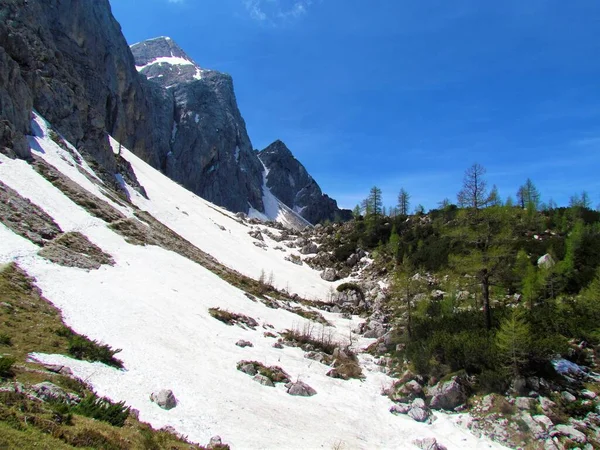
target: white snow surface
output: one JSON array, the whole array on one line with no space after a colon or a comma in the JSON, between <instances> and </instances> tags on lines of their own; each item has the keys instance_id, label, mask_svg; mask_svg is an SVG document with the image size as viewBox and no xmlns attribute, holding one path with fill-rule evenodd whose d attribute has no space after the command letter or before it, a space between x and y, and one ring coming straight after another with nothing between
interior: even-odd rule
<instances>
[{"instance_id":1,"label":"white snow surface","mask_svg":"<svg viewBox=\"0 0 600 450\"><path fill-rule=\"evenodd\" d=\"M147 67L156 64L182 65L190 65L195 66L195 63L187 59L173 56L167 57L158 57L144 65L140 66L136 66L137 71L141 71Z\"/></svg>"},{"instance_id":2,"label":"white snow surface","mask_svg":"<svg viewBox=\"0 0 600 450\"><path fill-rule=\"evenodd\" d=\"M360 355L367 379L346 381L325 377L329 367L305 358L300 348L273 349L273 340L262 333L304 326L306 319L280 309L271 309L249 299L240 291L204 268L172 252L153 246L134 246L71 201L24 162L0 156L0 179L51 215L64 231L78 230L115 259L116 264L91 271L59 266L36 255L37 247L0 224L0 263L15 261L34 278L45 297L62 311L65 322L78 332L123 350L118 356L126 364L123 371L58 355L33 354L34 358L47 363L64 364L93 385L99 395L123 401L140 412L140 418L158 428L168 424L194 441L205 444L217 433L235 449L311 449L324 448L375 449L380 448L411 449L414 438L434 437L449 449L499 449L504 447L473 435L457 423L470 420L468 416L436 413L433 425L420 424L407 417L389 414L391 401L379 393L394 380L381 372L370 355ZM260 268L275 271L275 282L292 284L299 292L322 296L329 286L308 268L286 263L267 240L268 251L253 246L246 225L237 222L231 214L196 197L122 149L148 193L150 201L133 195L134 202L201 248L231 266L255 275ZM294 380L302 380L318 391L310 398L288 396L283 386L264 387L235 368L239 360L254 360L284 368ZM34 152L95 195L103 196L100 188L79 173L70 154L53 143L44 129L35 139ZM253 317L262 325L255 331L225 325L208 315L209 307L218 307ZM336 314L324 313L336 338L343 342L360 319L345 320ZM171 388L179 402L177 407L167 412L148 400L151 392ZM234 344L239 338L254 342L254 347L241 349ZM354 336L355 346L364 346L374 341Z\"/></svg>"}]
</instances>

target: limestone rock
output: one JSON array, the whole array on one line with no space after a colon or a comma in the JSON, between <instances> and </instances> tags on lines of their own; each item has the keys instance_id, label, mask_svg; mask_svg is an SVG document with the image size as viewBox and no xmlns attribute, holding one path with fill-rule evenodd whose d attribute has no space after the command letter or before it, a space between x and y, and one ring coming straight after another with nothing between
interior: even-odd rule
<instances>
[{"instance_id":1,"label":"limestone rock","mask_svg":"<svg viewBox=\"0 0 600 450\"><path fill-rule=\"evenodd\" d=\"M253 343L249 341L245 340L239 340L236 342L236 346L238 346L242 348L249 347L253 347Z\"/></svg>"},{"instance_id":2,"label":"limestone rock","mask_svg":"<svg viewBox=\"0 0 600 450\"><path fill-rule=\"evenodd\" d=\"M439 383L428 390L427 394L432 397L430 403L430 407L433 409L439 409L452 410L465 402L467 398L466 391L459 377L455 376L448 381Z\"/></svg>"},{"instance_id":3,"label":"limestone rock","mask_svg":"<svg viewBox=\"0 0 600 450\"><path fill-rule=\"evenodd\" d=\"M172 391L163 389L156 393L152 393L149 399L163 409L168 410L175 408L177 405L177 401Z\"/></svg>"},{"instance_id":4,"label":"limestone rock","mask_svg":"<svg viewBox=\"0 0 600 450\"><path fill-rule=\"evenodd\" d=\"M44 401L56 401L54 400L62 401L68 404L77 404L81 400L79 396L68 392L56 385L50 382L43 382L32 386L32 389L37 397Z\"/></svg>"},{"instance_id":5,"label":"limestone rock","mask_svg":"<svg viewBox=\"0 0 600 450\"><path fill-rule=\"evenodd\" d=\"M326 268L320 275L323 280L331 282L336 281L338 278L338 274L336 270L332 268Z\"/></svg>"},{"instance_id":6,"label":"limestone rock","mask_svg":"<svg viewBox=\"0 0 600 450\"><path fill-rule=\"evenodd\" d=\"M425 438L421 439L417 439L413 441L413 444L420 449L425 450L446 450L445 446L437 442L436 438Z\"/></svg>"},{"instance_id":7,"label":"limestone rock","mask_svg":"<svg viewBox=\"0 0 600 450\"><path fill-rule=\"evenodd\" d=\"M295 396L304 396L306 397L315 395L317 392L311 387L307 384L301 381L294 383L290 383L286 385L288 394Z\"/></svg>"},{"instance_id":8,"label":"limestone rock","mask_svg":"<svg viewBox=\"0 0 600 450\"><path fill-rule=\"evenodd\" d=\"M256 374L253 378L253 380L264 386L274 387L274 384L271 379L261 374Z\"/></svg>"}]
</instances>

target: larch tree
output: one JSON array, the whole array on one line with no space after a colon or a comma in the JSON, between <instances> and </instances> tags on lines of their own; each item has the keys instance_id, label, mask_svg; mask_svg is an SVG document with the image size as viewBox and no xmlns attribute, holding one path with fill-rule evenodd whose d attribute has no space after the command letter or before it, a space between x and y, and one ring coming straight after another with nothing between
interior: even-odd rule
<instances>
[{"instance_id":1,"label":"larch tree","mask_svg":"<svg viewBox=\"0 0 600 450\"><path fill-rule=\"evenodd\" d=\"M457 195L458 205L464 208L469 208L476 211L488 205L489 200L489 196L487 188L487 184L485 178L486 169L482 165L475 163L465 171L462 188Z\"/></svg>"},{"instance_id":2,"label":"larch tree","mask_svg":"<svg viewBox=\"0 0 600 450\"><path fill-rule=\"evenodd\" d=\"M470 214L468 209L461 211L457 218L456 224L450 232L457 242L463 243L461 250L449 257L450 266L461 272L472 276L481 287L481 291L485 323L488 330L492 328L492 313L490 303L490 288L497 282L501 275L511 263L514 256L510 214L508 209L500 207L492 207L481 210L478 214Z\"/></svg>"},{"instance_id":3,"label":"larch tree","mask_svg":"<svg viewBox=\"0 0 600 450\"><path fill-rule=\"evenodd\" d=\"M402 187L398 196L398 206L399 214L403 216L407 216L409 214L410 202L410 196L408 192L403 188Z\"/></svg>"}]
</instances>

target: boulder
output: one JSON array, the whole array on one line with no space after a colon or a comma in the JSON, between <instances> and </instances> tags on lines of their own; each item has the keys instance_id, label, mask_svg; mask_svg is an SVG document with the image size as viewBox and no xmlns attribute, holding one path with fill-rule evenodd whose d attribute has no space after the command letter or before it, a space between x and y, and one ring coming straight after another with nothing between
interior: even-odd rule
<instances>
[{"instance_id":1,"label":"boulder","mask_svg":"<svg viewBox=\"0 0 600 450\"><path fill-rule=\"evenodd\" d=\"M424 438L422 439L417 439L413 441L413 444L420 449L425 450L446 450L446 447L439 443L437 441L435 438Z\"/></svg>"},{"instance_id":2,"label":"boulder","mask_svg":"<svg viewBox=\"0 0 600 450\"><path fill-rule=\"evenodd\" d=\"M289 383L286 385L287 389L287 393L294 396L304 396L306 397L315 395L317 392L311 387L307 384L301 381L294 383Z\"/></svg>"},{"instance_id":3,"label":"boulder","mask_svg":"<svg viewBox=\"0 0 600 450\"><path fill-rule=\"evenodd\" d=\"M315 243L311 242L308 243L308 244L304 246L299 250L301 254L305 255L309 254L313 254L317 253L318 249L318 247Z\"/></svg>"},{"instance_id":4,"label":"boulder","mask_svg":"<svg viewBox=\"0 0 600 450\"><path fill-rule=\"evenodd\" d=\"M462 381L458 376L454 376L448 381L439 383L428 390L427 394L431 397L430 406L433 409L437 409L452 410L465 402L467 398L467 393Z\"/></svg>"},{"instance_id":5,"label":"boulder","mask_svg":"<svg viewBox=\"0 0 600 450\"><path fill-rule=\"evenodd\" d=\"M67 376L72 376L73 374L70 368L66 366L63 365L45 364L43 365L45 369L51 372L56 373Z\"/></svg>"},{"instance_id":6,"label":"boulder","mask_svg":"<svg viewBox=\"0 0 600 450\"><path fill-rule=\"evenodd\" d=\"M562 393L561 391L561 396L562 400L566 403L572 403L576 401L577 399L575 396L567 391L563 391Z\"/></svg>"},{"instance_id":7,"label":"boulder","mask_svg":"<svg viewBox=\"0 0 600 450\"><path fill-rule=\"evenodd\" d=\"M274 387L274 384L271 379L261 374L256 374L253 378L253 380L264 386Z\"/></svg>"},{"instance_id":8,"label":"boulder","mask_svg":"<svg viewBox=\"0 0 600 450\"><path fill-rule=\"evenodd\" d=\"M561 424L556 426L554 430L551 434L553 436L564 436L577 443L582 444L586 443L587 441L585 434L577 430L571 426Z\"/></svg>"},{"instance_id":9,"label":"boulder","mask_svg":"<svg viewBox=\"0 0 600 450\"><path fill-rule=\"evenodd\" d=\"M223 445L221 437L217 435L212 437L211 438L208 445L207 446L208 449L215 449L219 448Z\"/></svg>"},{"instance_id":10,"label":"boulder","mask_svg":"<svg viewBox=\"0 0 600 450\"><path fill-rule=\"evenodd\" d=\"M257 371L254 365L249 363L250 364L246 364L239 367L238 370L251 376L253 376L257 374Z\"/></svg>"},{"instance_id":11,"label":"boulder","mask_svg":"<svg viewBox=\"0 0 600 450\"><path fill-rule=\"evenodd\" d=\"M430 416L430 412L426 406L424 400L420 398L418 398L412 401L411 407L408 413L409 417L418 422L425 422L429 420Z\"/></svg>"},{"instance_id":12,"label":"boulder","mask_svg":"<svg viewBox=\"0 0 600 450\"><path fill-rule=\"evenodd\" d=\"M163 409L168 410L175 408L177 405L177 401L172 391L163 389L156 393L152 393L149 399Z\"/></svg>"},{"instance_id":13,"label":"boulder","mask_svg":"<svg viewBox=\"0 0 600 450\"><path fill-rule=\"evenodd\" d=\"M403 403L399 403L401 404L397 404L393 405L390 409L390 412L394 414L408 414L411 408L411 405Z\"/></svg>"},{"instance_id":14,"label":"boulder","mask_svg":"<svg viewBox=\"0 0 600 450\"><path fill-rule=\"evenodd\" d=\"M517 397L515 401L515 405L518 409L523 410L527 410L531 409L535 401L534 399L526 397Z\"/></svg>"},{"instance_id":15,"label":"boulder","mask_svg":"<svg viewBox=\"0 0 600 450\"><path fill-rule=\"evenodd\" d=\"M242 340L238 340L235 345L240 347L242 348L249 347L253 347L253 345L250 341Z\"/></svg>"},{"instance_id":16,"label":"boulder","mask_svg":"<svg viewBox=\"0 0 600 450\"><path fill-rule=\"evenodd\" d=\"M68 404L76 404L80 402L80 397L74 394L70 393L66 391L60 387L50 382L43 382L32 386L32 390L34 391L36 397L46 402L51 401L59 401L64 402Z\"/></svg>"},{"instance_id":17,"label":"boulder","mask_svg":"<svg viewBox=\"0 0 600 450\"><path fill-rule=\"evenodd\" d=\"M544 268L545 269L549 269L553 267L556 263L553 258L550 254L545 254L538 259L537 263L538 267Z\"/></svg>"},{"instance_id":18,"label":"boulder","mask_svg":"<svg viewBox=\"0 0 600 450\"><path fill-rule=\"evenodd\" d=\"M338 278L338 274L336 270L332 268L326 268L320 275L321 278L326 281L332 282L337 280Z\"/></svg>"}]
</instances>

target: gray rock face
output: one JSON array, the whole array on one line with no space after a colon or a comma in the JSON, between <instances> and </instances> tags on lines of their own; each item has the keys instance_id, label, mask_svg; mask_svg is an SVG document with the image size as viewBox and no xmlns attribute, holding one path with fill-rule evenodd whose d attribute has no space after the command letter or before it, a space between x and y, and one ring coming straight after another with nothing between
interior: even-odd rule
<instances>
[{"instance_id":1,"label":"gray rock face","mask_svg":"<svg viewBox=\"0 0 600 450\"><path fill-rule=\"evenodd\" d=\"M74 394L67 392L58 386L50 382L42 382L31 387L33 391L37 397L44 401L51 401L55 400L62 401L68 404L75 404L80 401L80 397Z\"/></svg>"},{"instance_id":2,"label":"gray rock face","mask_svg":"<svg viewBox=\"0 0 600 450\"><path fill-rule=\"evenodd\" d=\"M295 396L304 396L306 397L315 395L317 393L312 387L301 381L295 383L291 383L288 385L286 385L288 394Z\"/></svg>"},{"instance_id":3,"label":"gray rock face","mask_svg":"<svg viewBox=\"0 0 600 450\"><path fill-rule=\"evenodd\" d=\"M168 142L163 139L164 129L171 129L172 114L158 114L157 100L162 94L153 89L152 85L137 74L131 53L118 24L112 15L108 0L89 1L69 0L16 0L0 4L0 105L0 146L11 146L18 156L27 158L30 151L21 135L31 133L29 121L33 107L84 155L93 157L107 173L109 182L116 183L111 174L117 173L117 162L108 142L107 133L111 133L136 153L143 155L159 154Z\"/></svg>"},{"instance_id":4,"label":"gray rock face","mask_svg":"<svg viewBox=\"0 0 600 450\"><path fill-rule=\"evenodd\" d=\"M253 150L245 125L237 106L232 79L229 75L215 71L202 69L188 57L176 43L169 38L161 37L136 44L131 47L139 72L153 84L163 89L172 98L171 102L174 120L168 132L170 140L165 158L160 160L160 167L168 176L207 200L234 211L247 213L250 206L259 211L264 211L262 199L263 167Z\"/></svg>"},{"instance_id":5,"label":"gray rock face","mask_svg":"<svg viewBox=\"0 0 600 450\"><path fill-rule=\"evenodd\" d=\"M257 154L269 172L267 178L267 185L273 194L289 207L298 213L309 222L314 224L328 220L350 220L352 216L351 211L339 209L336 201L323 194L320 187L308 173L305 168L293 155L283 142L278 140Z\"/></svg>"},{"instance_id":6,"label":"gray rock face","mask_svg":"<svg viewBox=\"0 0 600 450\"><path fill-rule=\"evenodd\" d=\"M430 407L433 409L437 409L452 410L466 401L467 398L465 390L458 377L454 377L446 382L441 382L429 389L427 393L431 396Z\"/></svg>"},{"instance_id":7,"label":"gray rock face","mask_svg":"<svg viewBox=\"0 0 600 450\"><path fill-rule=\"evenodd\" d=\"M163 389L156 393L152 393L150 397L151 401L155 403L163 409L168 410L172 409L177 406L177 401L172 391Z\"/></svg>"}]
</instances>

